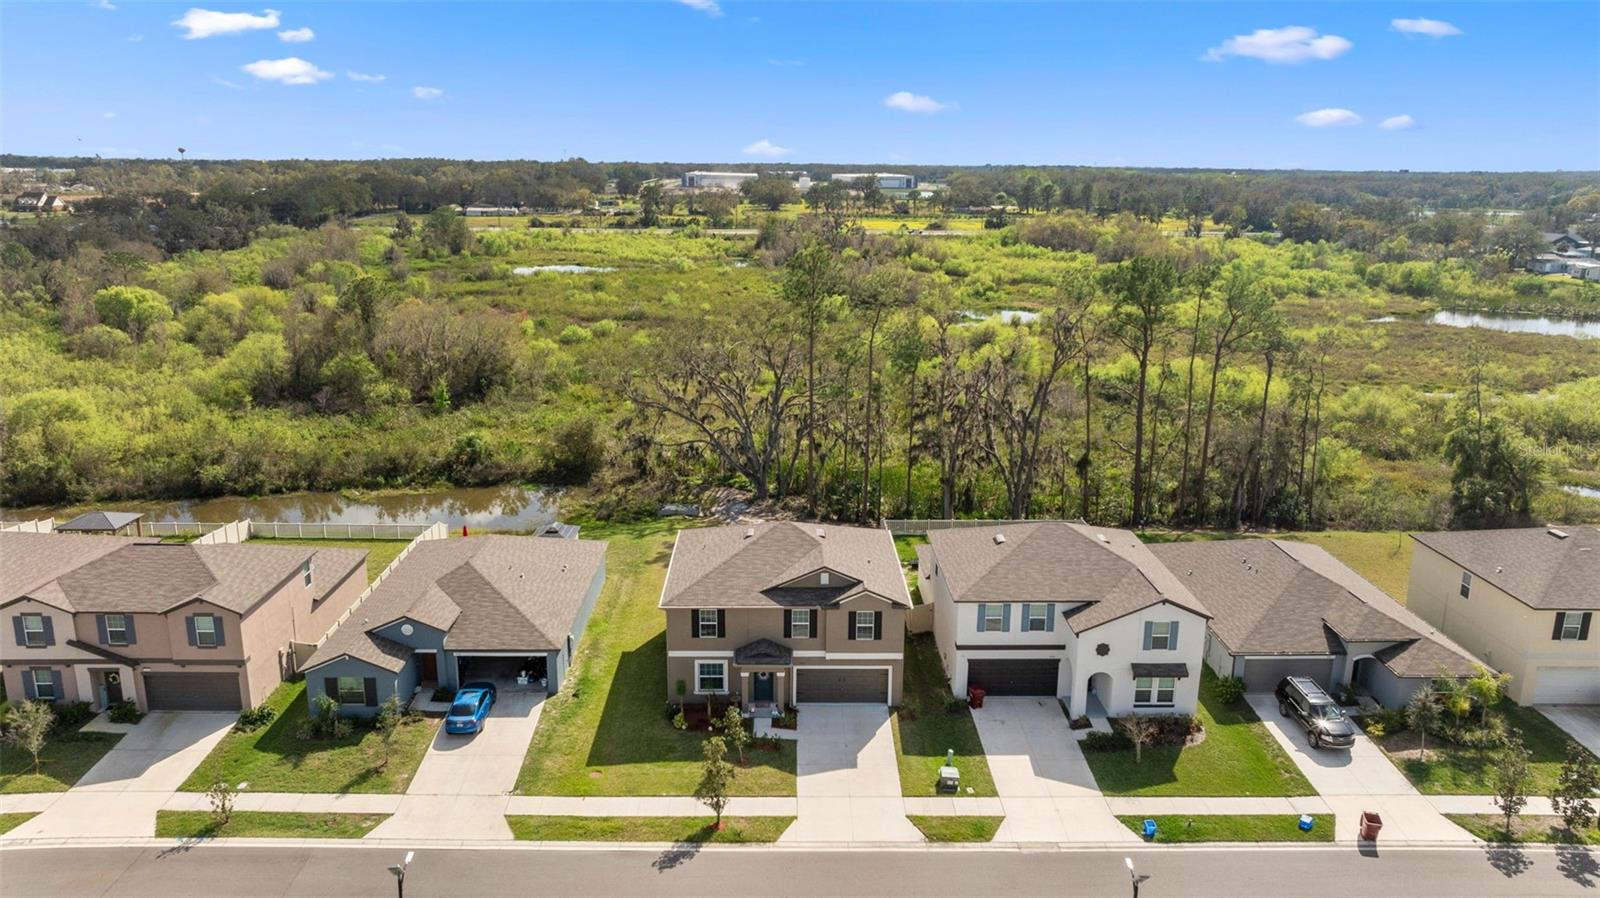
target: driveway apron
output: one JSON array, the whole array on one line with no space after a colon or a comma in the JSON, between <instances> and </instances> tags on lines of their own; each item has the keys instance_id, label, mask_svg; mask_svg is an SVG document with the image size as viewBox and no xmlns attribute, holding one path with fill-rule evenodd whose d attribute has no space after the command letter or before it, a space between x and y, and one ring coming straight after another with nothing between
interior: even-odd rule
<instances>
[{"instance_id":1,"label":"driveway apron","mask_svg":"<svg viewBox=\"0 0 1600 898\"><path fill-rule=\"evenodd\" d=\"M1535 708L1543 714L1592 753L1600 757L1600 706L1590 705L1539 705Z\"/></svg>"},{"instance_id":2,"label":"driveway apron","mask_svg":"<svg viewBox=\"0 0 1600 898\"><path fill-rule=\"evenodd\" d=\"M799 708L800 731L797 746L797 793L798 819L780 839L784 842L921 842L923 837L906 819L888 710L880 705L829 705L807 704Z\"/></svg>"}]
</instances>

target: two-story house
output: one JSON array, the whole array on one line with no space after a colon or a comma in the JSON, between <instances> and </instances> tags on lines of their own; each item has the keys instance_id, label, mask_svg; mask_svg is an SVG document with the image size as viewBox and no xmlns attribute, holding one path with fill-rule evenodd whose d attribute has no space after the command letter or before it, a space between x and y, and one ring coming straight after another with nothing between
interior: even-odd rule
<instances>
[{"instance_id":1,"label":"two-story house","mask_svg":"<svg viewBox=\"0 0 1600 898\"><path fill-rule=\"evenodd\" d=\"M1409 582L1408 607L1499 670L1512 674L1507 695L1520 704L1600 704L1600 631L1593 627L1595 612L1600 609L1600 528L1570 526L1413 534L1415 548Z\"/></svg>"},{"instance_id":2,"label":"two-story house","mask_svg":"<svg viewBox=\"0 0 1600 898\"><path fill-rule=\"evenodd\" d=\"M1196 707L1208 611L1130 532L1072 522L1039 522L932 531L927 544L918 547L919 590L935 607L934 633L955 696L965 696L970 685L997 696L1055 696L1065 700L1072 715L1100 712L1114 716L1131 713L1192 713Z\"/></svg>"},{"instance_id":3,"label":"two-story house","mask_svg":"<svg viewBox=\"0 0 1600 898\"><path fill-rule=\"evenodd\" d=\"M57 702L85 701L98 708L132 699L142 710L235 710L259 704L294 668L292 643L316 643L366 588L366 553L360 550L266 545L177 545L136 538L48 533L0 533L0 616L9 619L10 639L0 638L0 665L9 697Z\"/></svg>"},{"instance_id":4,"label":"two-story house","mask_svg":"<svg viewBox=\"0 0 1600 898\"><path fill-rule=\"evenodd\" d=\"M659 605L666 615L667 663L665 693L670 701L734 701L751 713L774 713L790 702L896 704L902 691L905 614L912 604L891 536L885 530L789 522L683 530L678 533Z\"/></svg>"}]
</instances>

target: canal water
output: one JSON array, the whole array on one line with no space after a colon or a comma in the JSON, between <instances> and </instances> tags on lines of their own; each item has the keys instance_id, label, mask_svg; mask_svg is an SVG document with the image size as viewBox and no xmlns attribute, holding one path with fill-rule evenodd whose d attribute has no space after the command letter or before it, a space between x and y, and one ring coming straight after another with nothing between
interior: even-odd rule
<instances>
[{"instance_id":1,"label":"canal water","mask_svg":"<svg viewBox=\"0 0 1600 898\"><path fill-rule=\"evenodd\" d=\"M1437 311L1426 319L1430 323L1459 328L1475 327L1514 333L1527 333L1565 336L1590 339L1600 339L1600 319L1585 319L1470 312Z\"/></svg>"}]
</instances>

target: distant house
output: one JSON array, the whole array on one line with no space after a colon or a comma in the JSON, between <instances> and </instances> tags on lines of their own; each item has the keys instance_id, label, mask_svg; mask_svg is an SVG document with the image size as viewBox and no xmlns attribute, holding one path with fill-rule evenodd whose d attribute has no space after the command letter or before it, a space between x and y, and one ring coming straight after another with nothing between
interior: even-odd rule
<instances>
[{"instance_id":1,"label":"distant house","mask_svg":"<svg viewBox=\"0 0 1600 898\"><path fill-rule=\"evenodd\" d=\"M1600 281L1600 260L1592 259L1568 259L1565 264L1565 271L1570 277L1593 281Z\"/></svg>"},{"instance_id":2,"label":"distant house","mask_svg":"<svg viewBox=\"0 0 1600 898\"><path fill-rule=\"evenodd\" d=\"M756 179L759 174L752 172L691 171L684 174L681 179L681 186L685 189L707 189L738 190L744 182Z\"/></svg>"},{"instance_id":3,"label":"distant house","mask_svg":"<svg viewBox=\"0 0 1600 898\"><path fill-rule=\"evenodd\" d=\"M1593 256L1593 247L1591 243L1579 236L1571 232L1544 232L1542 236L1553 252L1560 253L1580 253L1587 256Z\"/></svg>"},{"instance_id":4,"label":"distant house","mask_svg":"<svg viewBox=\"0 0 1600 898\"><path fill-rule=\"evenodd\" d=\"M47 214L66 210L67 204L60 196L46 193L25 193L14 198L12 207L14 211Z\"/></svg>"},{"instance_id":5,"label":"distant house","mask_svg":"<svg viewBox=\"0 0 1600 898\"><path fill-rule=\"evenodd\" d=\"M462 208L462 215L472 217L501 216L517 216L522 214L522 209L511 206L471 205Z\"/></svg>"},{"instance_id":6,"label":"distant house","mask_svg":"<svg viewBox=\"0 0 1600 898\"><path fill-rule=\"evenodd\" d=\"M1561 274L1566 273L1567 259L1560 254L1551 252L1541 254L1531 259L1528 265L1528 270L1533 273L1542 274Z\"/></svg>"},{"instance_id":7,"label":"distant house","mask_svg":"<svg viewBox=\"0 0 1600 898\"><path fill-rule=\"evenodd\" d=\"M917 180L914 175L895 173L874 172L876 173L837 173L832 176L832 180L854 185L861 184L875 179L880 189L887 190L911 190L917 188Z\"/></svg>"}]
</instances>

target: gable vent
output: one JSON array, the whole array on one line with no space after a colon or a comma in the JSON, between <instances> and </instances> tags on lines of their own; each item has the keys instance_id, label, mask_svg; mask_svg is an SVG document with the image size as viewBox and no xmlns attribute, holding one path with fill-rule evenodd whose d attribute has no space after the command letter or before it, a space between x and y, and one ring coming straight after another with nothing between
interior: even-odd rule
<instances>
[{"instance_id":1,"label":"gable vent","mask_svg":"<svg viewBox=\"0 0 1600 898\"><path fill-rule=\"evenodd\" d=\"M1004 544L1006 541L1006 536L1002 533L996 533L993 537L993 542L997 545Z\"/></svg>"},{"instance_id":2,"label":"gable vent","mask_svg":"<svg viewBox=\"0 0 1600 898\"><path fill-rule=\"evenodd\" d=\"M1555 528L1551 528L1548 530L1548 534L1558 539L1566 539L1570 536L1566 531Z\"/></svg>"}]
</instances>

